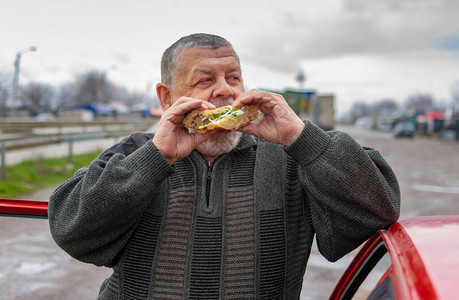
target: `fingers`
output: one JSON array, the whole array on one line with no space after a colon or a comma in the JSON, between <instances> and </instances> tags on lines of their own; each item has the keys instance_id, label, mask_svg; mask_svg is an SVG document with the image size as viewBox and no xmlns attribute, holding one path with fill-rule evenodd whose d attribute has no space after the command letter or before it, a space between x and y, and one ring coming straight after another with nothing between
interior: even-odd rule
<instances>
[{"instance_id":1,"label":"fingers","mask_svg":"<svg viewBox=\"0 0 459 300\"><path fill-rule=\"evenodd\" d=\"M162 119L166 120L179 126L183 121L184 118L187 113L195 109L206 110L211 109L215 109L215 107L212 103L198 99L186 97L181 97L170 106L164 113Z\"/></svg>"},{"instance_id":2,"label":"fingers","mask_svg":"<svg viewBox=\"0 0 459 300\"><path fill-rule=\"evenodd\" d=\"M264 113L268 117L286 117L296 115L285 100L282 95L274 93L264 91L256 90L252 90L243 94L242 94L234 101L233 106L252 105L257 105L260 111Z\"/></svg>"},{"instance_id":3,"label":"fingers","mask_svg":"<svg viewBox=\"0 0 459 300\"><path fill-rule=\"evenodd\" d=\"M237 131L249 134L250 135L259 136L260 138L260 134L258 132L257 128L258 125L250 123L251 124L249 124L238 129Z\"/></svg>"},{"instance_id":4,"label":"fingers","mask_svg":"<svg viewBox=\"0 0 459 300\"><path fill-rule=\"evenodd\" d=\"M253 89L240 95L235 100L233 104L233 106L238 106L252 104L259 104L259 103L267 100L276 94L274 94L269 92L258 90Z\"/></svg>"},{"instance_id":5,"label":"fingers","mask_svg":"<svg viewBox=\"0 0 459 300\"><path fill-rule=\"evenodd\" d=\"M258 90L251 90L242 94L234 101L233 106L237 107L245 105L257 105L262 112L266 113L273 109L273 107L279 105L283 105L288 106L285 100L281 95L269 92Z\"/></svg>"},{"instance_id":6,"label":"fingers","mask_svg":"<svg viewBox=\"0 0 459 300\"><path fill-rule=\"evenodd\" d=\"M272 142L285 145L289 145L301 132L304 126L303 122L290 107L282 95L258 90L252 90L239 96L235 101L233 105L235 106L248 105L258 105L260 111L264 113L263 117L258 124L252 123L240 129L239 131L259 137Z\"/></svg>"},{"instance_id":7,"label":"fingers","mask_svg":"<svg viewBox=\"0 0 459 300\"><path fill-rule=\"evenodd\" d=\"M174 103L167 111L171 111L169 112L172 113L179 115L183 115L188 112L194 109L208 110L209 109L215 109L215 107L212 103L198 99L186 97L181 97L175 102Z\"/></svg>"},{"instance_id":8,"label":"fingers","mask_svg":"<svg viewBox=\"0 0 459 300\"><path fill-rule=\"evenodd\" d=\"M216 131L217 130L213 130L203 133L193 133L193 134L195 141L195 147L202 143L203 142L209 139Z\"/></svg>"},{"instance_id":9,"label":"fingers","mask_svg":"<svg viewBox=\"0 0 459 300\"><path fill-rule=\"evenodd\" d=\"M255 90L251 90L249 91L244 93L238 96L235 100L232 105L235 107L240 107L238 106L257 104L261 101L262 97L261 93L258 93L261 91Z\"/></svg>"}]
</instances>

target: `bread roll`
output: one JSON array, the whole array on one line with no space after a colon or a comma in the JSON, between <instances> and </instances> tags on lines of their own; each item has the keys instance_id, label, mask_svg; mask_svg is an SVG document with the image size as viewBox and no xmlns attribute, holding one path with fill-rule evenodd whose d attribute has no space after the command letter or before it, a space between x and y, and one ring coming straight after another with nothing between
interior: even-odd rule
<instances>
[{"instance_id":1,"label":"bread roll","mask_svg":"<svg viewBox=\"0 0 459 300\"><path fill-rule=\"evenodd\" d=\"M209 130L219 129L232 130L236 130L247 125L258 117L258 106L254 105L249 105L236 108L232 106L225 106L212 110L206 110L202 111L197 109L192 111L184 118L183 123L187 128L192 128L201 133L205 133Z\"/></svg>"}]
</instances>

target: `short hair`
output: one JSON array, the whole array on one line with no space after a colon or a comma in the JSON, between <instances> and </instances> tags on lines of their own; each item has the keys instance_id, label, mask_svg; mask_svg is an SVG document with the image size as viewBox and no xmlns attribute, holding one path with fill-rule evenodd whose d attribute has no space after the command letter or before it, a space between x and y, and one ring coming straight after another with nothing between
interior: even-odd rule
<instances>
[{"instance_id":1,"label":"short hair","mask_svg":"<svg viewBox=\"0 0 459 300\"><path fill-rule=\"evenodd\" d=\"M161 81L169 85L174 89L176 82L176 75L183 67L180 63L178 54L181 50L191 48L197 48L214 49L227 46L232 48L238 62L240 64L239 58L235 52L230 42L223 38L217 35L202 33L196 33L181 38L164 51L161 61Z\"/></svg>"}]
</instances>

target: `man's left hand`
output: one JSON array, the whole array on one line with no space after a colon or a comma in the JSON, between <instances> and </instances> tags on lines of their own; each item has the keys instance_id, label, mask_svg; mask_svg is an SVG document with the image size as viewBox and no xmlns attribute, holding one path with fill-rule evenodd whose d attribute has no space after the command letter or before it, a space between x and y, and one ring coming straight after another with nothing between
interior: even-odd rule
<instances>
[{"instance_id":1,"label":"man's left hand","mask_svg":"<svg viewBox=\"0 0 459 300\"><path fill-rule=\"evenodd\" d=\"M239 107L245 105L258 105L260 110L264 115L259 123L251 123L248 125L238 130L261 138L271 142L288 146L294 142L300 135L304 127L304 123L290 107L282 95L258 90L252 90L242 94L234 101L233 106Z\"/></svg>"}]
</instances>

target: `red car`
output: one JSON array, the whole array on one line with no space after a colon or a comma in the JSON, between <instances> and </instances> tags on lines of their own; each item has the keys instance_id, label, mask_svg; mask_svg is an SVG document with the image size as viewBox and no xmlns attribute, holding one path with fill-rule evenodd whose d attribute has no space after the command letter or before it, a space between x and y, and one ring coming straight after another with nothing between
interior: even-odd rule
<instances>
[{"instance_id":1,"label":"red car","mask_svg":"<svg viewBox=\"0 0 459 300\"><path fill-rule=\"evenodd\" d=\"M425 217L405 218L394 224L387 230L381 230L362 245L352 261L340 279L329 299L416 299L420 300L451 299L459 299L459 216L431 216ZM47 202L26 200L0 199L0 215L47 218Z\"/></svg>"},{"instance_id":2,"label":"red car","mask_svg":"<svg viewBox=\"0 0 459 300\"><path fill-rule=\"evenodd\" d=\"M46 201L25 200L11 199L0 199L0 216L26 217L39 218L47 218L48 202Z\"/></svg>"},{"instance_id":3,"label":"red car","mask_svg":"<svg viewBox=\"0 0 459 300\"><path fill-rule=\"evenodd\" d=\"M459 299L459 216L434 216L430 217L419 217L403 219L391 226L388 230L379 231L362 246L342 276L329 299L349 299L363 297L363 299L424 299L428 300L443 299ZM365 284L372 274L376 274L376 283Z\"/></svg>"}]
</instances>

